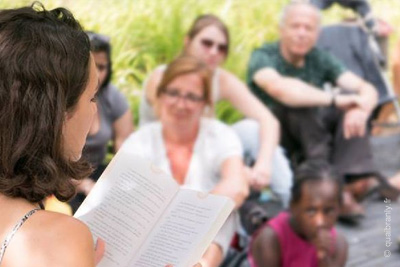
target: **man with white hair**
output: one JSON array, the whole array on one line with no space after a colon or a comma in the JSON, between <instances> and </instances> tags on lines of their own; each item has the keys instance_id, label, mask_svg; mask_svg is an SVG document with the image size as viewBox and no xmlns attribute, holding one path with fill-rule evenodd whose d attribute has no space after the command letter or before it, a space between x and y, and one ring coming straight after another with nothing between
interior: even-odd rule
<instances>
[{"instance_id":1,"label":"man with white hair","mask_svg":"<svg viewBox=\"0 0 400 267\"><path fill-rule=\"evenodd\" d=\"M309 3L301 2L295 2L288 5L283 11L280 24L280 38L278 42L265 44L254 51L249 62L248 83L253 93L269 107L281 122L282 136L282 144L289 154L290 158L299 163L308 159L323 158L332 164L346 181L369 177L376 172L372 160L366 128L368 118L375 107L377 102L377 94L375 89L368 83L345 69L343 65L331 55L314 47L318 37L321 20L319 10ZM362 206L355 201L352 195L347 190L344 194L344 203L342 215L350 218L362 216L364 211ZM322 90L323 86L328 82L341 88L347 92L336 93Z\"/></svg>"}]
</instances>

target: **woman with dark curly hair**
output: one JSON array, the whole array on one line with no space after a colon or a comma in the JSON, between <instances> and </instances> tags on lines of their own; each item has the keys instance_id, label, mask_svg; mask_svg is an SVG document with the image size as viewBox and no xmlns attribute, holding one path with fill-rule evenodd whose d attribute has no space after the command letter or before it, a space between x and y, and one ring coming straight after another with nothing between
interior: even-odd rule
<instances>
[{"instance_id":1,"label":"woman with dark curly hair","mask_svg":"<svg viewBox=\"0 0 400 267\"><path fill-rule=\"evenodd\" d=\"M90 53L90 41L79 24L68 10L61 8L48 11L39 3L32 6L0 11L0 210L0 266L94 266L96 261L93 241L90 231L83 223L72 217L43 210L41 203L47 196L54 195L61 201L66 201L75 194L73 182L89 175L91 171L89 164L80 159L83 147L96 110L95 96L98 86L98 77L93 59Z\"/></svg>"},{"instance_id":2,"label":"woman with dark curly hair","mask_svg":"<svg viewBox=\"0 0 400 267\"><path fill-rule=\"evenodd\" d=\"M83 223L70 216L43 210L41 202L48 196L55 195L61 202L70 199L75 193L74 180L79 180L89 175L91 171L90 165L81 159L82 149L97 110L96 95L99 85L99 80L88 37L79 24L68 10L60 7L47 12L41 4L33 4L33 6L16 9L0 10L0 206L0 266L81 267L94 266L101 258L104 253L104 241L98 239L95 252L91 233ZM202 267L199 263L194 267Z\"/></svg>"}]
</instances>

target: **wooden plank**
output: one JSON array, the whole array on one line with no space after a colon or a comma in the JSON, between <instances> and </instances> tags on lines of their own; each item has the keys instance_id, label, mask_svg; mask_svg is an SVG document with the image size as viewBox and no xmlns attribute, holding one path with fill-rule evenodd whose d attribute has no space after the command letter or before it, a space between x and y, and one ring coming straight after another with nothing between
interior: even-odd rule
<instances>
[{"instance_id":1,"label":"wooden plank","mask_svg":"<svg viewBox=\"0 0 400 267\"><path fill-rule=\"evenodd\" d=\"M361 266L365 267L393 266L400 267L400 253L397 242L398 237L400 237L400 202L390 203L384 203L384 200L368 199L364 204L366 207L366 216L357 227L338 223L337 230L344 234L348 241L349 245L349 256L346 266L355 267ZM390 247L386 247L386 234L385 236L386 219L388 219L388 226L390 226L390 237L387 239L391 241ZM389 251L391 253L389 257L384 256L385 251Z\"/></svg>"}]
</instances>

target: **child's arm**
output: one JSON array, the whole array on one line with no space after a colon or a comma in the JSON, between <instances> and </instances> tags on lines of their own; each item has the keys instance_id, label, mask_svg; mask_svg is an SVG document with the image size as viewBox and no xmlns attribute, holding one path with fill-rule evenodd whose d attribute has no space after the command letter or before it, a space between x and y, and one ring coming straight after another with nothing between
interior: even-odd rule
<instances>
[{"instance_id":1,"label":"child's arm","mask_svg":"<svg viewBox=\"0 0 400 267\"><path fill-rule=\"evenodd\" d=\"M334 261L334 266L345 266L346 260L347 262L348 248L348 244L346 239L342 234L338 233L337 232L336 247L336 254L335 252L333 263Z\"/></svg>"},{"instance_id":2,"label":"child's arm","mask_svg":"<svg viewBox=\"0 0 400 267\"><path fill-rule=\"evenodd\" d=\"M276 267L280 266L280 246L277 235L271 228L267 226L268 227L264 227L254 240L250 249L255 263L257 267Z\"/></svg>"}]
</instances>

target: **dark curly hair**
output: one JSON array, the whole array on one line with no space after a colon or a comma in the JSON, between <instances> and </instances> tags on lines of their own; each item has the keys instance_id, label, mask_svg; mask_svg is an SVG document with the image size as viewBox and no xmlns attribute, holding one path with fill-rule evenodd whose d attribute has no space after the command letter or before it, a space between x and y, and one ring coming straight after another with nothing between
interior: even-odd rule
<instances>
[{"instance_id":1,"label":"dark curly hair","mask_svg":"<svg viewBox=\"0 0 400 267\"><path fill-rule=\"evenodd\" d=\"M337 185L337 198L340 204L342 203L342 182L338 175L336 170L332 168L330 164L324 160L317 159L313 159L304 162L297 167L294 173L294 183L291 190L291 204L296 203L300 201L302 197L302 188L304 184L325 181L329 181Z\"/></svg>"},{"instance_id":2,"label":"dark curly hair","mask_svg":"<svg viewBox=\"0 0 400 267\"><path fill-rule=\"evenodd\" d=\"M73 162L64 156L63 139L63 127L66 114L73 112L88 82L90 62L90 42L80 25L69 11L63 8L57 8L49 11L44 8L42 4L35 2L32 6L15 9L0 10L0 193L10 197L20 197L32 202L39 202L53 193L60 201L66 201L75 194L75 189L72 183L72 179L80 179L90 174L91 169L88 163L81 160Z\"/></svg>"}]
</instances>

